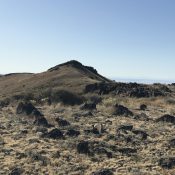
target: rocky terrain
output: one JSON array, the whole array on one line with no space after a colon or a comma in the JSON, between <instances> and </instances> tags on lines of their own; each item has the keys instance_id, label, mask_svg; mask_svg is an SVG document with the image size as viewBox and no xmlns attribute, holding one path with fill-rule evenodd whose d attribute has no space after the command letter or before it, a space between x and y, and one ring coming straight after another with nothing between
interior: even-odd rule
<instances>
[{"instance_id":1,"label":"rocky terrain","mask_svg":"<svg viewBox=\"0 0 175 175\"><path fill-rule=\"evenodd\" d=\"M156 84L148 85L133 83L120 83L114 82L100 75L94 68L83 65L76 61L71 61L52 68L45 72L37 74L24 73L4 75L0 77L0 174L5 175L36 175L40 174L47 175L116 175L146 175L175 174L175 88L174 84L168 85Z\"/></svg>"}]
</instances>

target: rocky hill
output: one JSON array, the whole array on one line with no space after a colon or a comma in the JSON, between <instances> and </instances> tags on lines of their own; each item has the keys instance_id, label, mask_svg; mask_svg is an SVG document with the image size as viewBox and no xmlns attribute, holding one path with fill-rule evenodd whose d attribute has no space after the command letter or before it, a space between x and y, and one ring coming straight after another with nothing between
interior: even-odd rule
<instances>
[{"instance_id":1,"label":"rocky hill","mask_svg":"<svg viewBox=\"0 0 175 175\"><path fill-rule=\"evenodd\" d=\"M50 88L55 89L64 89L79 93L83 92L84 88L87 84L99 82L103 81L105 82L109 82L111 81L97 73L97 71L91 67L85 66L78 62L73 60L63 64L58 65L44 72L36 74L26 73L16 73L5 75L1 77L0 78L0 98L10 97L17 96L27 93L31 93L35 95L40 91L44 90L45 91Z\"/></svg>"},{"instance_id":2,"label":"rocky hill","mask_svg":"<svg viewBox=\"0 0 175 175\"><path fill-rule=\"evenodd\" d=\"M175 132L175 86L158 84L148 85L133 83L119 83L111 81L99 74L94 68L83 65L76 61L71 61L56 66L44 72L38 74L24 73L19 73L4 75L0 77L0 174L19 175L43 174L56 175L119 175L159 175L174 174L175 170L175 140L174 136Z\"/></svg>"}]
</instances>

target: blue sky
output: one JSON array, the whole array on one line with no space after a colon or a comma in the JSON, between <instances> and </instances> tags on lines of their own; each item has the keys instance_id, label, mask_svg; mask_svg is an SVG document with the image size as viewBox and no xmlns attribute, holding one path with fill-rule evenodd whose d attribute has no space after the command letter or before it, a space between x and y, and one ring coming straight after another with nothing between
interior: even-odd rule
<instances>
[{"instance_id":1,"label":"blue sky","mask_svg":"<svg viewBox=\"0 0 175 175\"><path fill-rule=\"evenodd\" d=\"M0 0L0 73L19 72L40 72L58 64L75 58L84 64L93 66L102 74L108 77L135 78L166 79L175 80L175 0Z\"/></svg>"}]
</instances>

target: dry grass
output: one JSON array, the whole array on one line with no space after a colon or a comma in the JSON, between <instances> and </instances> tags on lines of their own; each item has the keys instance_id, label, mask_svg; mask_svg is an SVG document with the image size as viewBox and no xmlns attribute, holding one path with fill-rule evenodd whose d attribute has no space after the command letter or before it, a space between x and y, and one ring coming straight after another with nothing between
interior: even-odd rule
<instances>
[{"instance_id":1,"label":"dry grass","mask_svg":"<svg viewBox=\"0 0 175 175\"><path fill-rule=\"evenodd\" d=\"M3 102L0 109L0 174L9 174L15 168L20 168L21 174L28 175L34 175L38 174L49 175L55 174L62 175L91 175L95 172L105 168L112 170L114 174L125 175L163 175L169 174L173 175L175 171L175 167L168 169L163 168L158 164L161 157L170 157L175 155L175 148L170 146L169 140L173 138L175 134L175 124L163 122L157 122L156 119L165 114L175 115L175 105L173 93L171 97L137 98L132 98L114 95L83 94L84 88L87 84L99 82L102 77L93 74L88 71L84 72L69 65L64 65L57 70L44 72L39 74L17 74L6 77L0 77L0 102ZM44 115L51 127L49 128L34 125L32 117L24 115L16 115L16 111L17 103L21 97L31 101ZM97 103L97 109L89 112L80 109L80 105L77 103L73 105L60 100L60 96L52 92L60 92L61 89L67 92L74 92L65 97L68 102L69 98L82 99L82 94L86 100ZM134 116L119 116L113 115L113 109L115 104L123 105L133 112ZM58 128L65 136L61 139L51 139L44 135L54 128ZM77 150L77 145L82 141L88 141L89 145L89 150L88 154L79 154ZM70 128L80 132L80 135L73 137L68 136L67 132ZM69 122L69 126L60 126L56 120L58 117ZM125 131L117 129L122 125L132 125L134 129ZM10 105L4 103L4 99L14 96L17 101L11 101ZM56 100L50 105L45 101L54 96ZM145 104L148 108L144 111L140 110L140 104ZM143 138L142 134L137 134L133 131L138 131L146 133L147 137ZM94 126L98 126L99 132L94 131ZM139 116L147 116L148 120L144 118L135 118ZM38 103L37 99L41 99L42 103Z\"/></svg>"},{"instance_id":2,"label":"dry grass","mask_svg":"<svg viewBox=\"0 0 175 175\"><path fill-rule=\"evenodd\" d=\"M15 106L3 108L0 113L1 123L1 130L0 128L1 135L0 144L2 140L6 143L1 145L0 158L1 162L0 167L0 174L8 174L13 167L21 167L25 174L85 174L89 175L93 172L105 168L109 168L113 169L115 174L156 174L172 174L175 169L171 170L162 169L157 163L160 157L174 155L175 149L167 147L169 139L175 135L174 125L166 123L156 123L154 120L165 113L175 113L174 106L175 105L167 103L164 98L145 99L127 98L120 97L104 96L102 102L97 105L97 111L92 112L94 116L84 117L80 117L77 121L73 116L73 114L81 113L79 106L65 106L59 103L51 106L40 106L40 110L42 111L49 122L57 127L59 125L55 122L55 118L59 116L65 119L71 123L71 127L75 128L80 131L81 134L77 137L70 138L66 136L65 140L54 140L41 138L39 133L36 132L37 127L29 123L23 124L29 120L25 117L20 117L15 114ZM132 124L135 129L140 129L146 131L149 136L146 141L141 140L134 146L137 150L137 154L129 156L116 152L113 152L113 158L108 158L103 154L95 154L94 157L77 153L76 148L76 144L81 140L104 142L119 147L133 147L133 145L121 140L117 140L116 129L122 124ZM148 121L135 120L135 119L129 117L113 116L110 112L111 107L116 103L129 107L135 115L141 113L138 109L140 105L144 103L148 106L148 111L144 111L152 120ZM106 132L100 136L93 134L85 134L83 130L92 128L94 123L101 123L105 124ZM31 151L40 156L39 160L33 159L29 153ZM28 130L28 134L20 134L23 129ZM109 120L113 123L111 125L105 122ZM135 137L130 131L128 135ZM61 128L65 132L67 128ZM59 156L55 155L59 152ZM18 155L22 155L21 159Z\"/></svg>"}]
</instances>

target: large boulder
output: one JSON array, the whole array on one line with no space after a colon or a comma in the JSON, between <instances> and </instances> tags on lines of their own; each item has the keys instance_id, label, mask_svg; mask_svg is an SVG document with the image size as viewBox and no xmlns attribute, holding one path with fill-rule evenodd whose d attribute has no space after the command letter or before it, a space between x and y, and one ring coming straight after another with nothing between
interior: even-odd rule
<instances>
[{"instance_id":1,"label":"large boulder","mask_svg":"<svg viewBox=\"0 0 175 175\"><path fill-rule=\"evenodd\" d=\"M46 126L49 126L47 119L43 116L39 116L41 117L36 117L34 123L36 125L40 126L40 125L48 127Z\"/></svg>"},{"instance_id":2,"label":"large boulder","mask_svg":"<svg viewBox=\"0 0 175 175\"><path fill-rule=\"evenodd\" d=\"M67 135L71 137L75 137L79 135L80 135L80 131L78 131L74 129L69 129L66 134Z\"/></svg>"},{"instance_id":3,"label":"large boulder","mask_svg":"<svg viewBox=\"0 0 175 175\"><path fill-rule=\"evenodd\" d=\"M31 103L27 102L26 103L20 102L17 107L16 112L18 114L29 115L34 117L35 118L34 120L34 124L38 125L49 126L49 125L46 119L42 113Z\"/></svg>"},{"instance_id":4,"label":"large boulder","mask_svg":"<svg viewBox=\"0 0 175 175\"><path fill-rule=\"evenodd\" d=\"M147 105L143 104L140 105L140 110L146 111L145 110L147 109Z\"/></svg>"},{"instance_id":5,"label":"large boulder","mask_svg":"<svg viewBox=\"0 0 175 175\"><path fill-rule=\"evenodd\" d=\"M78 143L77 148L78 153L83 154L89 154L90 153L89 142L87 141L82 141Z\"/></svg>"},{"instance_id":6,"label":"large boulder","mask_svg":"<svg viewBox=\"0 0 175 175\"><path fill-rule=\"evenodd\" d=\"M49 132L43 135L45 137L53 139L63 139L64 137L64 136L61 130L60 130L56 128L53 129Z\"/></svg>"},{"instance_id":7,"label":"large boulder","mask_svg":"<svg viewBox=\"0 0 175 175\"><path fill-rule=\"evenodd\" d=\"M115 151L116 153L117 149L115 145L111 145L106 142L102 141L80 141L77 145L77 152L81 154L85 154L91 156L98 156L96 157L101 156L99 157L104 156L106 156L106 158L112 158L113 156L113 152Z\"/></svg>"},{"instance_id":8,"label":"large boulder","mask_svg":"<svg viewBox=\"0 0 175 175\"><path fill-rule=\"evenodd\" d=\"M122 115L127 116L133 116L133 114L128 108L121 105L116 104L114 107L114 110L113 115L117 115L122 116Z\"/></svg>"},{"instance_id":9,"label":"large boulder","mask_svg":"<svg viewBox=\"0 0 175 175\"><path fill-rule=\"evenodd\" d=\"M63 119L62 119L58 117L57 119L56 117L56 120L59 126L62 127L69 126L70 124L67 120Z\"/></svg>"},{"instance_id":10,"label":"large boulder","mask_svg":"<svg viewBox=\"0 0 175 175\"><path fill-rule=\"evenodd\" d=\"M33 103L25 102L26 103L20 102L17 107L16 112L18 114L22 114L31 115L32 114L36 116L43 116L43 114L36 108L31 104Z\"/></svg>"},{"instance_id":11,"label":"large boulder","mask_svg":"<svg viewBox=\"0 0 175 175\"><path fill-rule=\"evenodd\" d=\"M159 122L165 122L175 124L175 117L171 115L166 114L162 116L155 121Z\"/></svg>"}]
</instances>

